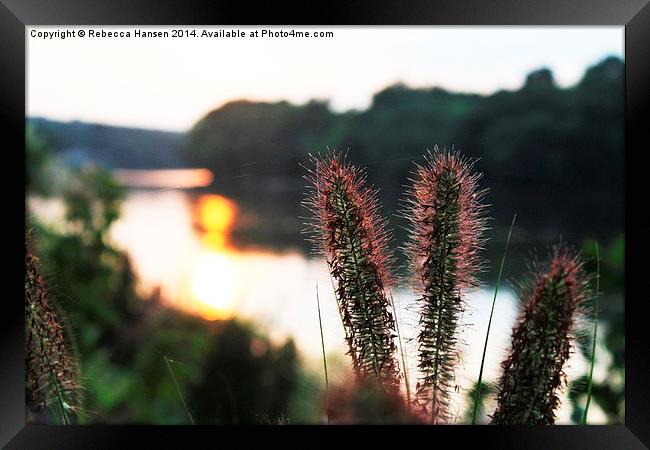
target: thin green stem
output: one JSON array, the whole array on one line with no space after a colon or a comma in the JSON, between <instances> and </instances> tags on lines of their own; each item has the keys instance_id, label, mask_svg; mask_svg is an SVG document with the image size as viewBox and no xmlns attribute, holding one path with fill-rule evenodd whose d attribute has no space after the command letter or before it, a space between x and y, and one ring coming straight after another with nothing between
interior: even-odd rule
<instances>
[{"instance_id":1,"label":"thin green stem","mask_svg":"<svg viewBox=\"0 0 650 450\"><path fill-rule=\"evenodd\" d=\"M391 292L390 296L391 304L393 310L398 340L404 373L405 384L407 397L407 406L410 410L411 403L410 386L408 375L408 372L405 355L403 348L397 313L394 302L393 297Z\"/></svg>"},{"instance_id":2,"label":"thin green stem","mask_svg":"<svg viewBox=\"0 0 650 450\"><path fill-rule=\"evenodd\" d=\"M323 358L324 372L326 391L326 423L329 424L329 386L328 373L324 340L324 335L323 331L322 320L319 296L318 283L316 283L316 293L319 323L321 340L322 354Z\"/></svg>"},{"instance_id":3,"label":"thin green stem","mask_svg":"<svg viewBox=\"0 0 650 450\"><path fill-rule=\"evenodd\" d=\"M500 265L490 314L489 318L484 346L477 385L472 420L472 425L476 424L481 394L483 371L490 331L493 314L498 293L501 282L504 267L512 232L516 219L517 215L515 212L510 226L505 246Z\"/></svg>"},{"instance_id":4,"label":"thin green stem","mask_svg":"<svg viewBox=\"0 0 650 450\"><path fill-rule=\"evenodd\" d=\"M169 371L183 406L187 414L189 420L192 425L196 425L194 419L187 405L178 383L175 375L171 366L170 361L166 356L167 355L162 355L165 362Z\"/></svg>"},{"instance_id":5,"label":"thin green stem","mask_svg":"<svg viewBox=\"0 0 650 450\"><path fill-rule=\"evenodd\" d=\"M588 381L587 398L582 418L582 424L587 424L587 417L592 395L593 378L593 374L595 363L595 357L597 337L598 324L599 304L598 300L599 294L600 266L600 259L598 243L595 243L597 272L596 279L595 307L594 316L594 329L592 341L591 358L591 364Z\"/></svg>"}]
</instances>

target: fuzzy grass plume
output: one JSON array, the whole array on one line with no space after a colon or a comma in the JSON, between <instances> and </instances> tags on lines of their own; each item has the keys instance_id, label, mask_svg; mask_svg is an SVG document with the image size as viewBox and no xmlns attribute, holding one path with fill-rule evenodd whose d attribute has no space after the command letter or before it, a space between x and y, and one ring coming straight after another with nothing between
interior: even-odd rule
<instances>
[{"instance_id":1,"label":"fuzzy grass plume","mask_svg":"<svg viewBox=\"0 0 650 450\"><path fill-rule=\"evenodd\" d=\"M25 252L25 297L26 341L26 404L32 412L41 413L51 410L63 424L70 424L72 417L78 415L79 392L77 367L66 343L64 329L62 322L48 296L43 276L39 273L38 259L32 252L29 242L29 235L26 235Z\"/></svg>"},{"instance_id":2,"label":"fuzzy grass plume","mask_svg":"<svg viewBox=\"0 0 650 450\"><path fill-rule=\"evenodd\" d=\"M408 195L404 215L410 224L410 237L406 249L418 295L420 332L417 336L421 377L417 383L416 402L433 423L444 423L450 421L449 402L455 379L455 368L460 358L457 339L459 319L464 309L463 291L478 286L475 274L483 268L478 254L484 242L482 235L485 228L484 206L480 204L486 190L478 190L477 183L482 174L472 172L472 163L456 153L439 152L437 148L426 156L424 165L418 165Z\"/></svg>"},{"instance_id":3,"label":"fuzzy grass plume","mask_svg":"<svg viewBox=\"0 0 650 450\"><path fill-rule=\"evenodd\" d=\"M559 393L566 380L563 368L572 351L572 339L577 318L582 313L588 297L587 292L588 279L583 270L583 263L574 253L563 247L557 247L546 268L536 271L532 284L522 298L524 302L520 315L513 329L509 353L502 365L503 372L499 381L496 410L492 417L492 424L553 424L555 420L555 411L560 405Z\"/></svg>"},{"instance_id":4,"label":"fuzzy grass plume","mask_svg":"<svg viewBox=\"0 0 650 450\"><path fill-rule=\"evenodd\" d=\"M313 221L307 225L313 236L317 251L326 258L334 285L335 293L355 374L359 380L377 382L390 390L398 389L399 383L399 369L396 361L395 324L387 291L393 282L390 272L392 260L388 252L389 235L386 229L386 222L380 216L376 190L366 186L365 172L352 165L340 154L336 152L329 155L312 157L313 166L306 177L309 183L310 191L305 204L313 213Z\"/></svg>"}]
</instances>

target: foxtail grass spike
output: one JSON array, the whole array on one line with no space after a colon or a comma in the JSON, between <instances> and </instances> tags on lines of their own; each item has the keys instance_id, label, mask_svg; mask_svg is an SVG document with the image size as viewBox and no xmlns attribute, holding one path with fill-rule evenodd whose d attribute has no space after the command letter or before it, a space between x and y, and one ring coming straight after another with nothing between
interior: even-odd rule
<instances>
[{"instance_id":1,"label":"foxtail grass spike","mask_svg":"<svg viewBox=\"0 0 650 450\"><path fill-rule=\"evenodd\" d=\"M421 375L417 385L415 402L432 423L445 423L453 420L449 410L450 395L455 383L455 369L460 359L458 344L458 321L464 309L464 291L479 286L475 275L484 268L478 254L484 242L482 235L485 228L484 206L480 203L486 191L478 189L477 183L482 174L472 172L472 163L461 157L458 153L440 152L435 148L433 153L429 152L423 165L417 166L407 198L404 214L410 225L410 236L406 251L417 291L420 315L418 340L419 364Z\"/></svg>"},{"instance_id":2,"label":"foxtail grass spike","mask_svg":"<svg viewBox=\"0 0 650 450\"><path fill-rule=\"evenodd\" d=\"M499 269L489 318L487 328L486 334L480 367L478 380L476 384L474 403L474 407L472 417L472 425L476 424L477 418L478 418L479 406L481 402L481 392L483 385L482 379L491 326L495 306L501 282L509 245L517 214L514 214L509 230Z\"/></svg>"},{"instance_id":3,"label":"foxtail grass spike","mask_svg":"<svg viewBox=\"0 0 650 450\"><path fill-rule=\"evenodd\" d=\"M48 296L43 276L39 272L38 259L32 252L29 242L30 237L27 233L25 239L25 279L26 389L28 407L34 412L43 412L49 409L58 415L62 424L70 424L72 417L77 415L80 402L77 365L72 356L65 340L64 326Z\"/></svg>"},{"instance_id":4,"label":"foxtail grass spike","mask_svg":"<svg viewBox=\"0 0 650 450\"><path fill-rule=\"evenodd\" d=\"M597 340L598 324L599 306L598 299L599 301L600 269L600 255L598 243L595 243L596 261L596 290L594 298L594 329L592 339L592 343L590 367L587 389L587 398L582 418L582 424L586 425L587 423L588 413L591 401L593 382L593 373L595 365L595 357Z\"/></svg>"},{"instance_id":5,"label":"foxtail grass spike","mask_svg":"<svg viewBox=\"0 0 650 450\"><path fill-rule=\"evenodd\" d=\"M557 247L547 267L536 270L532 285L524 290L522 309L513 329L510 349L507 357L501 366L503 371L498 384L497 407L492 417L492 424L554 424L555 412L560 405L559 393L566 381L563 369L573 349L572 341L577 318L583 311L587 298L588 280L584 272L581 260L565 247Z\"/></svg>"},{"instance_id":6,"label":"foxtail grass spike","mask_svg":"<svg viewBox=\"0 0 650 450\"><path fill-rule=\"evenodd\" d=\"M326 156L312 157L313 166L306 177L309 183L310 192L305 204L313 213L313 221L307 224L315 242L317 252L326 258L335 287L335 294L345 333L346 340L356 377L364 381L374 381L391 390L399 388L399 369L396 363L395 324L387 293L393 281L390 274L391 258L388 252L389 235L386 229L386 222L380 216L376 190L366 186L365 172L350 164L340 153L334 152Z\"/></svg>"}]
</instances>

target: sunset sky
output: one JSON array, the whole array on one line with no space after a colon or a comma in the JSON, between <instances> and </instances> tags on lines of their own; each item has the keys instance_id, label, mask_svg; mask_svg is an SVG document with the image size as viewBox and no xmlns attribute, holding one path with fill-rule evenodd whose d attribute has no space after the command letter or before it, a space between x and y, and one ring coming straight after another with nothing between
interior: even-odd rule
<instances>
[{"instance_id":1,"label":"sunset sky","mask_svg":"<svg viewBox=\"0 0 650 450\"><path fill-rule=\"evenodd\" d=\"M88 38L44 39L29 36L32 28L39 31L65 29L60 27L35 27L27 29L27 115L63 120L79 120L126 126L185 131L206 113L230 100L243 98L267 101L287 100L301 104L313 98L329 99L335 111L367 108L374 93L390 84L400 81L410 86L440 86L450 90L484 93L520 87L529 71L545 66L553 70L558 84L568 86L578 81L586 67L609 55L623 56L623 27L474 27L470 28L454 27L298 27L302 31L334 31L334 38L237 38ZM277 27L204 27L210 30L281 29ZM131 30L136 28L106 27L111 30ZM147 27L146 29L172 30L164 27ZM70 30L89 29L70 26Z\"/></svg>"}]
</instances>

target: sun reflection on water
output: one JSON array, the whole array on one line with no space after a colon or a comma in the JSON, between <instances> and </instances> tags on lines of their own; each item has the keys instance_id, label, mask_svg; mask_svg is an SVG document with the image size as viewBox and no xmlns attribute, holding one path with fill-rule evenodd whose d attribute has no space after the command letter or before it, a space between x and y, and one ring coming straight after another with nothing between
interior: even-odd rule
<instances>
[{"instance_id":1,"label":"sun reflection on water","mask_svg":"<svg viewBox=\"0 0 650 450\"><path fill-rule=\"evenodd\" d=\"M208 234L221 234L226 239L230 231L235 220L237 209L236 204L232 201L220 195L212 194L206 194L198 198L197 205L197 215L199 227ZM224 241L222 247L227 243ZM216 249L220 251L221 247Z\"/></svg>"},{"instance_id":2,"label":"sun reflection on water","mask_svg":"<svg viewBox=\"0 0 650 450\"><path fill-rule=\"evenodd\" d=\"M210 251L205 251L197 257L192 275L191 288L193 296L201 303L199 310L202 316L210 320L227 318L232 316L240 284L238 272L231 258L227 254Z\"/></svg>"},{"instance_id":3,"label":"sun reflection on water","mask_svg":"<svg viewBox=\"0 0 650 450\"><path fill-rule=\"evenodd\" d=\"M234 308L241 288L241 278L235 260L236 253L230 248L229 235L236 217L237 209L234 202L220 195L210 194L200 196L197 202L196 211L197 228L201 234L201 241L202 247L196 259L191 276L191 294L199 303L199 313L204 317L211 320L230 318L234 313Z\"/></svg>"}]
</instances>

